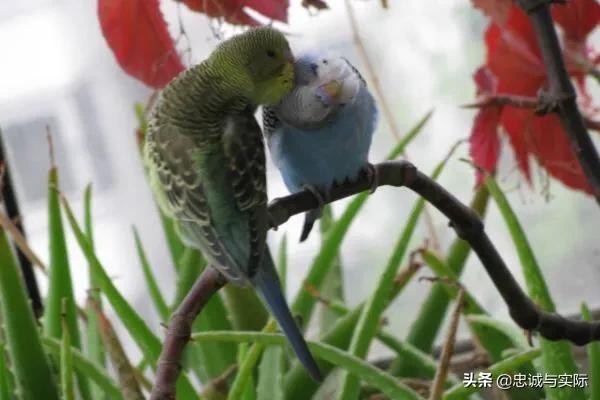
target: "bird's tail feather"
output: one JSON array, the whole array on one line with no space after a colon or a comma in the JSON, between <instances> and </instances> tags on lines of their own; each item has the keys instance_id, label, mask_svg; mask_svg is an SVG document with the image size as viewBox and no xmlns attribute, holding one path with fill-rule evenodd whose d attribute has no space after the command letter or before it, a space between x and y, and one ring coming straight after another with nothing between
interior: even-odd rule
<instances>
[{"instance_id":1,"label":"bird's tail feather","mask_svg":"<svg viewBox=\"0 0 600 400\"><path fill-rule=\"evenodd\" d=\"M311 377L317 381L322 381L322 376L318 367L291 313L281 290L280 284L270 253L266 251L263 264L252 279L253 284L282 330L298 358Z\"/></svg>"},{"instance_id":2,"label":"bird's tail feather","mask_svg":"<svg viewBox=\"0 0 600 400\"><path fill-rule=\"evenodd\" d=\"M300 242L305 241L308 237L313 227L315 222L322 216L322 208L317 208L319 209L314 209L310 210L305 213L305 219L302 231L300 238Z\"/></svg>"}]
</instances>

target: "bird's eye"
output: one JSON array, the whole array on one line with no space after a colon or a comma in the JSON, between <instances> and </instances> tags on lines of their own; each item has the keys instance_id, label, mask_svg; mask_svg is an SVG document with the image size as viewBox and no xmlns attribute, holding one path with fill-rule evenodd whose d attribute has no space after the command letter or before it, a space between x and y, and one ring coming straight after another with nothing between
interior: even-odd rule
<instances>
[{"instance_id":1,"label":"bird's eye","mask_svg":"<svg viewBox=\"0 0 600 400\"><path fill-rule=\"evenodd\" d=\"M275 58L276 54L275 51L271 50L267 50L266 53L267 56L271 58Z\"/></svg>"},{"instance_id":2,"label":"bird's eye","mask_svg":"<svg viewBox=\"0 0 600 400\"><path fill-rule=\"evenodd\" d=\"M315 76L318 76L318 65L314 63L311 63L310 66L310 68L312 72Z\"/></svg>"},{"instance_id":3,"label":"bird's eye","mask_svg":"<svg viewBox=\"0 0 600 400\"><path fill-rule=\"evenodd\" d=\"M328 64L328 61L325 59L323 59L322 62L324 64Z\"/></svg>"}]
</instances>

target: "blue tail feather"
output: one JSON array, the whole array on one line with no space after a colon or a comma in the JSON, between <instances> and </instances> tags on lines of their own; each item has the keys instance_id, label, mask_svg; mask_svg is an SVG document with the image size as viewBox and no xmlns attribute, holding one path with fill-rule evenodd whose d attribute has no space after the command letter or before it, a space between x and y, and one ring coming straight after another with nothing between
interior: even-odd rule
<instances>
[{"instance_id":1,"label":"blue tail feather","mask_svg":"<svg viewBox=\"0 0 600 400\"><path fill-rule=\"evenodd\" d=\"M282 330L301 363L313 379L319 382L323 379L319 369L309 350L307 345L291 313L281 290L280 283L269 252L267 251L264 258L263 263L252 280L253 284Z\"/></svg>"}]
</instances>

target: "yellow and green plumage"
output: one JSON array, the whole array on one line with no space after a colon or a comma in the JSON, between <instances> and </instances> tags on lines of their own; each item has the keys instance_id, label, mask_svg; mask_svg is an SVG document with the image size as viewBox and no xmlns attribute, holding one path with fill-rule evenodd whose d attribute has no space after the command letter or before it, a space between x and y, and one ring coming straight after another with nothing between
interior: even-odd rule
<instances>
[{"instance_id":1,"label":"yellow and green plumage","mask_svg":"<svg viewBox=\"0 0 600 400\"><path fill-rule=\"evenodd\" d=\"M281 33L271 28L254 29L225 41L203 62L179 75L162 92L153 111L144 148L144 158L149 174L151 185L162 209L177 222L180 235L190 245L200 249L213 267L220 271L232 283L243 286L250 285L256 288L286 335L300 360L315 379L320 379L320 373L292 316L282 294L271 256L265 242L269 226L267 204L264 148L260 129L254 117L255 108L261 104L274 104L293 88L293 61L287 41Z\"/></svg>"}]
</instances>

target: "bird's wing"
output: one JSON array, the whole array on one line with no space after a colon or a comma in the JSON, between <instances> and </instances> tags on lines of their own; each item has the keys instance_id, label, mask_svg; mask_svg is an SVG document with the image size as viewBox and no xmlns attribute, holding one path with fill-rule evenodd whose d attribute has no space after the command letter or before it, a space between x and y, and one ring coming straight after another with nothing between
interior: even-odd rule
<instances>
[{"instance_id":1,"label":"bird's wing","mask_svg":"<svg viewBox=\"0 0 600 400\"><path fill-rule=\"evenodd\" d=\"M281 123L280 119L278 118L274 107L268 106L264 106L262 111L263 131L265 137L268 143L269 142L274 133L279 127Z\"/></svg>"},{"instance_id":2,"label":"bird's wing","mask_svg":"<svg viewBox=\"0 0 600 400\"><path fill-rule=\"evenodd\" d=\"M254 275L263 258L267 230L269 226L267 204L267 197L265 159L264 145L260 128L252 112L229 116L226 120L222 142L225 156L228 162L228 170L235 199L239 210L246 213L248 223L250 254L246 272L250 278Z\"/></svg>"},{"instance_id":3,"label":"bird's wing","mask_svg":"<svg viewBox=\"0 0 600 400\"><path fill-rule=\"evenodd\" d=\"M242 283L246 280L238 274L235 263L220 241L211 221L210 210L195 159L194 151L197 147L194 136L181 134L178 128L170 124L166 123L151 129L152 137L147 140L145 152L146 160L154 166L151 173L158 182L158 198L160 206L177 221L180 232L190 244L201 249L208 260L231 281Z\"/></svg>"}]
</instances>

